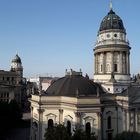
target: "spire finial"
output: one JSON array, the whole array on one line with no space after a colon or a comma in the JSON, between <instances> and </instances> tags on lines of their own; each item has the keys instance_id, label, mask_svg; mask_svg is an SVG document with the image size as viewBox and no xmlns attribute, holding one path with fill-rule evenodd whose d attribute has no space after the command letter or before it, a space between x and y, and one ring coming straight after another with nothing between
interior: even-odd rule
<instances>
[{"instance_id":1,"label":"spire finial","mask_svg":"<svg viewBox=\"0 0 140 140\"><path fill-rule=\"evenodd\" d=\"M16 55L18 55L18 51L16 51Z\"/></svg>"},{"instance_id":2,"label":"spire finial","mask_svg":"<svg viewBox=\"0 0 140 140\"><path fill-rule=\"evenodd\" d=\"M112 0L110 0L110 10L112 10Z\"/></svg>"}]
</instances>

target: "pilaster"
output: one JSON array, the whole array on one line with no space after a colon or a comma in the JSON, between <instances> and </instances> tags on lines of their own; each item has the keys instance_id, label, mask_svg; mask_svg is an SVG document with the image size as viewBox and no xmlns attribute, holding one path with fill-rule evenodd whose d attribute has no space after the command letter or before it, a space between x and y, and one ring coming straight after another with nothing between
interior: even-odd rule
<instances>
[{"instance_id":1,"label":"pilaster","mask_svg":"<svg viewBox=\"0 0 140 140\"><path fill-rule=\"evenodd\" d=\"M97 71L97 54L94 54L94 72L96 75Z\"/></svg>"},{"instance_id":2,"label":"pilaster","mask_svg":"<svg viewBox=\"0 0 140 140\"><path fill-rule=\"evenodd\" d=\"M128 52L128 74L130 74L130 52Z\"/></svg>"},{"instance_id":3,"label":"pilaster","mask_svg":"<svg viewBox=\"0 0 140 140\"><path fill-rule=\"evenodd\" d=\"M103 56L103 72L105 75L106 71L106 53L104 51Z\"/></svg>"},{"instance_id":4,"label":"pilaster","mask_svg":"<svg viewBox=\"0 0 140 140\"><path fill-rule=\"evenodd\" d=\"M63 124L63 109L59 109L59 124Z\"/></svg>"},{"instance_id":5,"label":"pilaster","mask_svg":"<svg viewBox=\"0 0 140 140\"><path fill-rule=\"evenodd\" d=\"M75 112L75 114L77 122L76 127L79 128L81 127L81 112Z\"/></svg>"},{"instance_id":6,"label":"pilaster","mask_svg":"<svg viewBox=\"0 0 140 140\"><path fill-rule=\"evenodd\" d=\"M42 131L43 119L43 115L44 109L39 108L37 111L38 111L39 117L39 126L38 133L39 135L38 140L42 140Z\"/></svg>"},{"instance_id":7,"label":"pilaster","mask_svg":"<svg viewBox=\"0 0 140 140\"><path fill-rule=\"evenodd\" d=\"M119 67L120 69L119 70L121 74L123 73L123 69L122 64L123 66L123 59L122 61L123 56L122 58L122 52L120 50L120 54Z\"/></svg>"},{"instance_id":8,"label":"pilaster","mask_svg":"<svg viewBox=\"0 0 140 140\"><path fill-rule=\"evenodd\" d=\"M114 55L113 57L114 53L112 50L111 55L111 72L114 72Z\"/></svg>"},{"instance_id":9,"label":"pilaster","mask_svg":"<svg viewBox=\"0 0 140 140\"><path fill-rule=\"evenodd\" d=\"M98 140L101 140L102 133L101 129L102 131L101 124L101 114L102 116L101 112L97 112L98 120Z\"/></svg>"},{"instance_id":10,"label":"pilaster","mask_svg":"<svg viewBox=\"0 0 140 140\"><path fill-rule=\"evenodd\" d=\"M30 129L30 140L32 140L33 132L32 128L33 122L33 107L30 107L31 112L31 116Z\"/></svg>"},{"instance_id":11,"label":"pilaster","mask_svg":"<svg viewBox=\"0 0 140 140\"><path fill-rule=\"evenodd\" d=\"M138 131L138 112L136 107L135 112L135 117L134 115L135 119L135 131Z\"/></svg>"},{"instance_id":12,"label":"pilaster","mask_svg":"<svg viewBox=\"0 0 140 140\"><path fill-rule=\"evenodd\" d=\"M126 52L126 74L129 74L129 52Z\"/></svg>"},{"instance_id":13,"label":"pilaster","mask_svg":"<svg viewBox=\"0 0 140 140\"><path fill-rule=\"evenodd\" d=\"M130 114L128 109L127 112L127 131L130 131Z\"/></svg>"}]
</instances>

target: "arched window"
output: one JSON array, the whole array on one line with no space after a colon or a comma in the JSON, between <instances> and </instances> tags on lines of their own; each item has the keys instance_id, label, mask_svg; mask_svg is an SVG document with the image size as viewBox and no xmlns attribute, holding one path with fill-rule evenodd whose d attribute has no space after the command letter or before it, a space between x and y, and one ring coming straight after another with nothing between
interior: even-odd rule
<instances>
[{"instance_id":1,"label":"arched window","mask_svg":"<svg viewBox=\"0 0 140 140\"><path fill-rule=\"evenodd\" d=\"M71 122L69 121L67 121L67 131L70 136L71 134Z\"/></svg>"},{"instance_id":2,"label":"arched window","mask_svg":"<svg viewBox=\"0 0 140 140\"><path fill-rule=\"evenodd\" d=\"M107 119L107 128L110 129L111 129L111 117L110 115Z\"/></svg>"},{"instance_id":3,"label":"arched window","mask_svg":"<svg viewBox=\"0 0 140 140\"><path fill-rule=\"evenodd\" d=\"M48 121L48 128L52 128L54 124L53 125L53 121L54 120L50 119Z\"/></svg>"},{"instance_id":4,"label":"arched window","mask_svg":"<svg viewBox=\"0 0 140 140\"><path fill-rule=\"evenodd\" d=\"M87 122L85 128L86 126L86 134L89 135L90 135L91 131L91 126L90 122Z\"/></svg>"}]
</instances>

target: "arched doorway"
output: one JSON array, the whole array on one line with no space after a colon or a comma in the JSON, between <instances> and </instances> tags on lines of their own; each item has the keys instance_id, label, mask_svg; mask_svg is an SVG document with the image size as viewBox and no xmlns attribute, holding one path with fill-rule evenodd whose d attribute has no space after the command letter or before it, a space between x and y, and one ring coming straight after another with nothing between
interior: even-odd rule
<instances>
[{"instance_id":1,"label":"arched doorway","mask_svg":"<svg viewBox=\"0 0 140 140\"><path fill-rule=\"evenodd\" d=\"M48 122L48 129L53 127L54 124L52 119L49 119Z\"/></svg>"},{"instance_id":2,"label":"arched doorway","mask_svg":"<svg viewBox=\"0 0 140 140\"><path fill-rule=\"evenodd\" d=\"M67 131L70 136L71 134L71 122L69 121L67 121Z\"/></svg>"},{"instance_id":3,"label":"arched doorway","mask_svg":"<svg viewBox=\"0 0 140 140\"><path fill-rule=\"evenodd\" d=\"M85 128L86 133L89 137L90 136L91 130L91 126L90 122L87 122Z\"/></svg>"}]
</instances>

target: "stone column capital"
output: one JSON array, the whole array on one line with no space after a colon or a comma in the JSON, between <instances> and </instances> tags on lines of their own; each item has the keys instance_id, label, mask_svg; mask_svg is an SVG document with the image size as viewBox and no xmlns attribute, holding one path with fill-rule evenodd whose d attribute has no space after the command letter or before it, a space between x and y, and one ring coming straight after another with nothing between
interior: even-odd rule
<instances>
[{"instance_id":1,"label":"stone column capital","mask_svg":"<svg viewBox=\"0 0 140 140\"><path fill-rule=\"evenodd\" d=\"M101 117L102 113L103 112L96 112L97 116L100 117Z\"/></svg>"},{"instance_id":2,"label":"stone column capital","mask_svg":"<svg viewBox=\"0 0 140 140\"><path fill-rule=\"evenodd\" d=\"M76 117L81 117L82 113L80 112L75 112Z\"/></svg>"},{"instance_id":3,"label":"stone column capital","mask_svg":"<svg viewBox=\"0 0 140 140\"><path fill-rule=\"evenodd\" d=\"M63 109L59 109L59 112L62 113L63 113Z\"/></svg>"},{"instance_id":4,"label":"stone column capital","mask_svg":"<svg viewBox=\"0 0 140 140\"><path fill-rule=\"evenodd\" d=\"M40 114L44 112L46 110L42 109L38 108L40 109L37 109L38 113Z\"/></svg>"}]
</instances>

